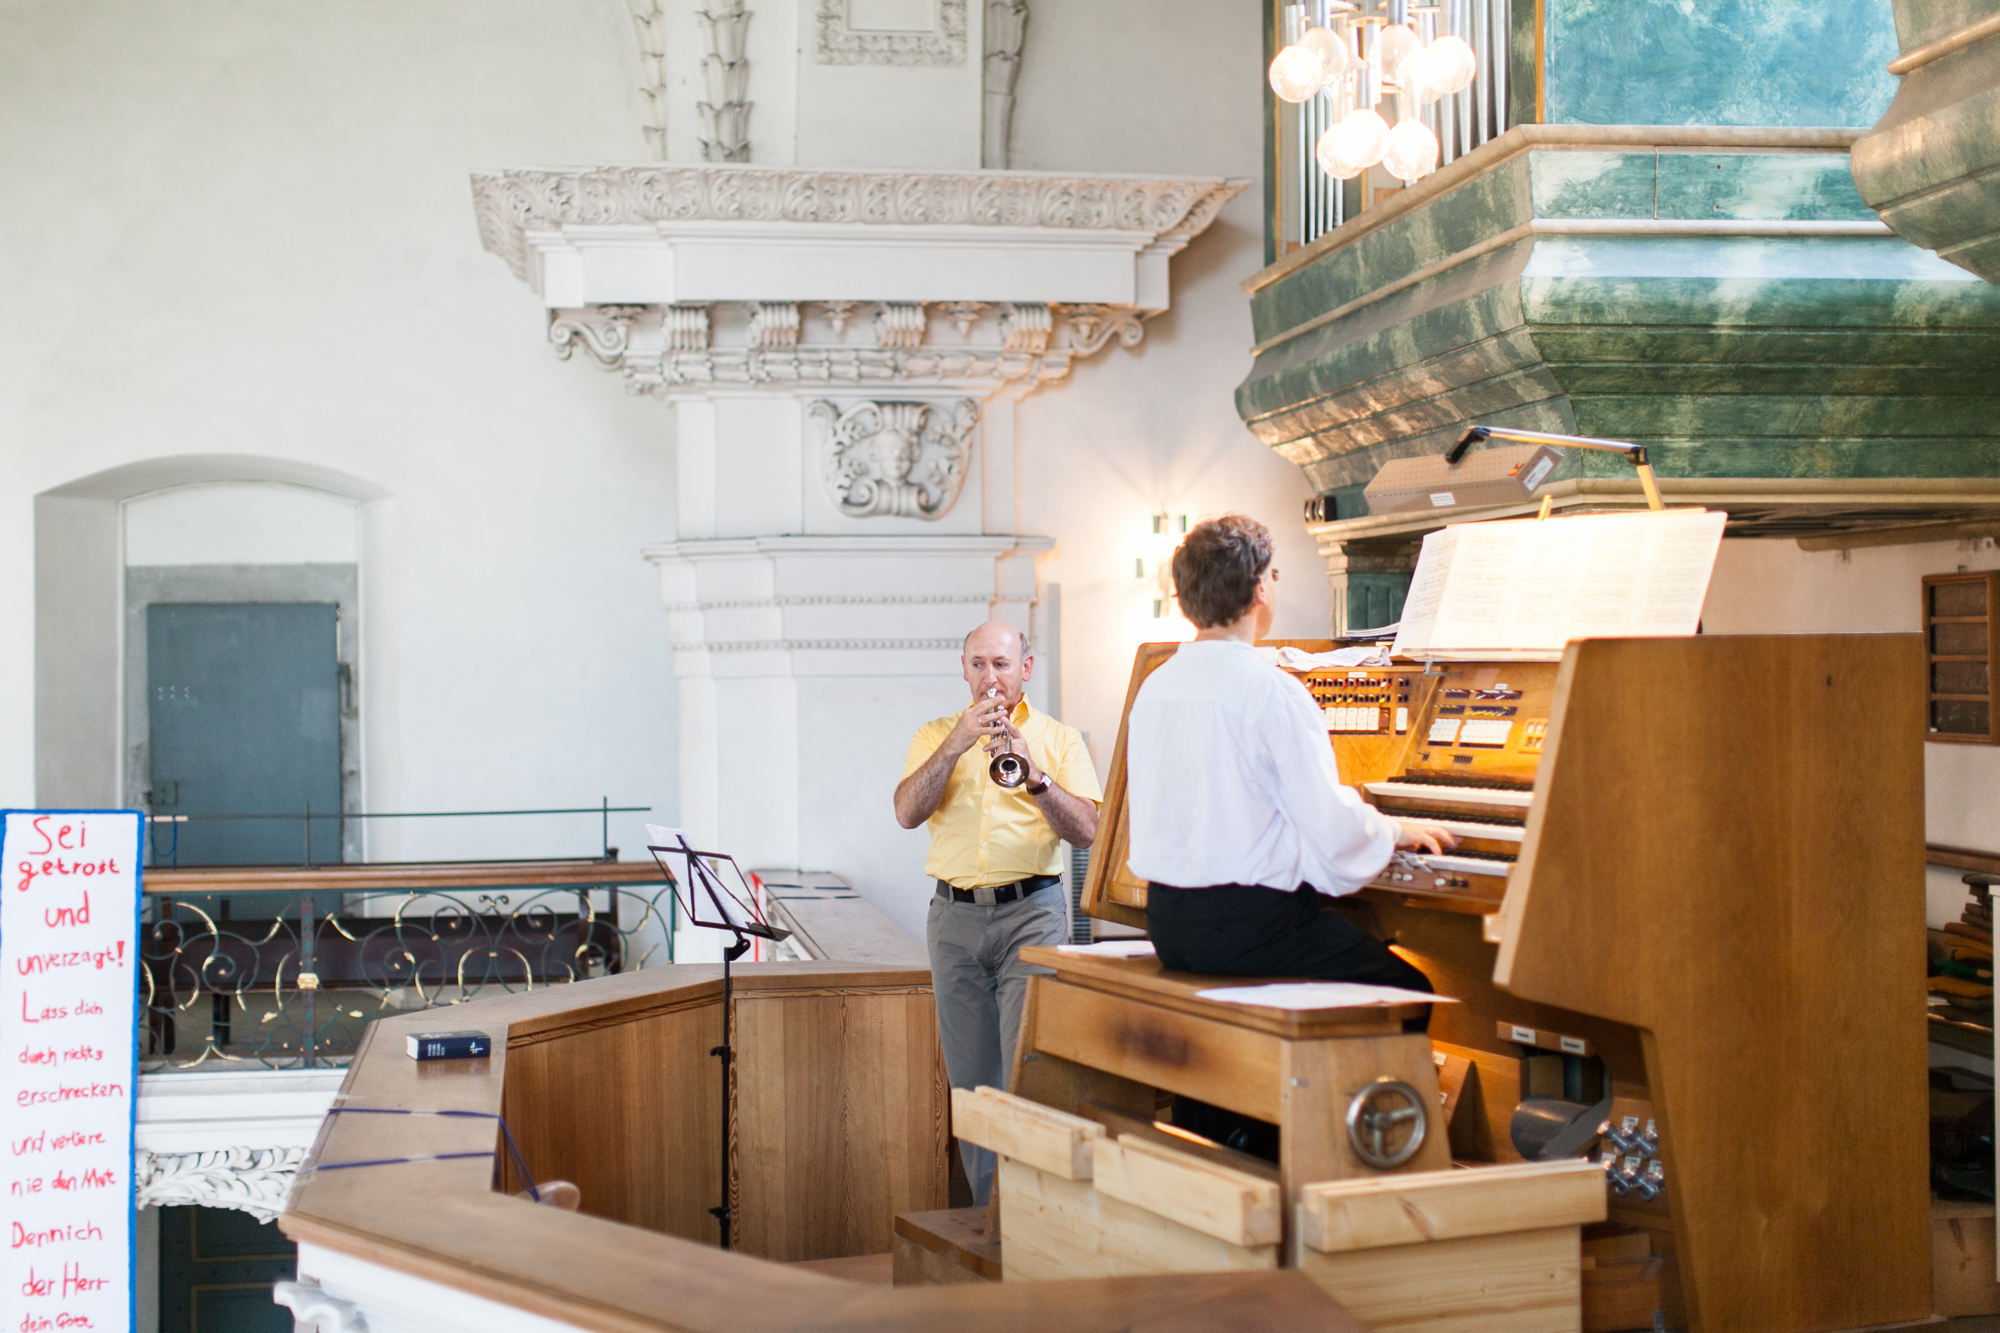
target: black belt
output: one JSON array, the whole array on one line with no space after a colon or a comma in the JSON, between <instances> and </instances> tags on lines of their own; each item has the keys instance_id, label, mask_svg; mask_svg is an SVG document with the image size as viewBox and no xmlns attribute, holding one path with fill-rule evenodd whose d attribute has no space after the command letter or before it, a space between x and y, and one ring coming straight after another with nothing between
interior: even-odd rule
<instances>
[{"instance_id":1,"label":"black belt","mask_svg":"<svg viewBox=\"0 0 2000 1333\"><path fill-rule=\"evenodd\" d=\"M1062 883L1060 876L1044 875L1027 878L1004 885L968 890L956 888L943 880L935 881L939 890L948 893L953 902L983 905L1001 905L1011 903L1039 891Z\"/></svg>"}]
</instances>

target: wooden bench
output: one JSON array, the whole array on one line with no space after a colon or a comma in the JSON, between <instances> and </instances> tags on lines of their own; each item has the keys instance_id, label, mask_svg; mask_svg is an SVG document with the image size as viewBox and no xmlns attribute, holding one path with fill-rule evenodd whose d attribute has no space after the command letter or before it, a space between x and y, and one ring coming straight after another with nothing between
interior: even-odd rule
<instances>
[{"instance_id":1,"label":"wooden bench","mask_svg":"<svg viewBox=\"0 0 2000 1333\"><path fill-rule=\"evenodd\" d=\"M1401 1030L1405 1021L1421 1013L1419 1004L1299 1011L1202 999L1197 992L1246 981L1165 971L1156 959L1112 959L1032 946L1021 951L1023 961L1050 967L1057 975L1031 980L1011 1091L1059 1110L1082 1114L1091 1102L1149 1122L1161 1115L1161 1094L1183 1095L1279 1126L1279 1175L1287 1230L1302 1189L1308 1184L1384 1174L1357 1155L1345 1125L1353 1101L1385 1077L1416 1090L1424 1108L1422 1137L1414 1153L1393 1172L1448 1170L1450 1158L1433 1056L1427 1037ZM1296 1237L1286 1243L1296 1262Z\"/></svg>"}]
</instances>

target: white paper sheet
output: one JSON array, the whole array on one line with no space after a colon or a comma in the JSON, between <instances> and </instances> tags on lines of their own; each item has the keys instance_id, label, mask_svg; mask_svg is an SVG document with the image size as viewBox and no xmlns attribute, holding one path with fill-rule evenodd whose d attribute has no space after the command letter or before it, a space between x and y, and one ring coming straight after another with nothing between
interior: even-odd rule
<instances>
[{"instance_id":1,"label":"white paper sheet","mask_svg":"<svg viewBox=\"0 0 2000 1333\"><path fill-rule=\"evenodd\" d=\"M1057 945L1058 952L1066 954L1126 959L1133 958L1147 958L1156 956L1155 945L1148 939L1110 939L1085 945L1071 944Z\"/></svg>"},{"instance_id":2,"label":"white paper sheet","mask_svg":"<svg viewBox=\"0 0 2000 1333\"><path fill-rule=\"evenodd\" d=\"M1694 634L1727 515L1718 511L1674 510L1456 525L1426 536L1393 648L1396 655L1441 658L1558 658L1568 640L1596 636L1677 636Z\"/></svg>"},{"instance_id":3,"label":"white paper sheet","mask_svg":"<svg viewBox=\"0 0 2000 1333\"><path fill-rule=\"evenodd\" d=\"M1292 1010L1313 1010L1413 1003L1454 1003L1456 999L1400 988L1347 982L1297 982L1214 988L1197 992L1198 998L1224 1002Z\"/></svg>"},{"instance_id":4,"label":"white paper sheet","mask_svg":"<svg viewBox=\"0 0 2000 1333\"><path fill-rule=\"evenodd\" d=\"M1278 665L1289 671L1296 672L1388 664L1387 644L1369 644L1318 653L1311 653L1289 645L1277 648Z\"/></svg>"}]
</instances>

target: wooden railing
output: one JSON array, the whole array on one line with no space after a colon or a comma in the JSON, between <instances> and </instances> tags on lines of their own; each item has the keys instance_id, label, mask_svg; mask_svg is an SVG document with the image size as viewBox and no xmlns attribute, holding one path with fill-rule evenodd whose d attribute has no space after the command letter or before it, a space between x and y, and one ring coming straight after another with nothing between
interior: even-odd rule
<instances>
[{"instance_id":1,"label":"wooden railing","mask_svg":"<svg viewBox=\"0 0 2000 1333\"><path fill-rule=\"evenodd\" d=\"M483 1029L495 1039L491 1059L419 1064L403 1054L407 1035L439 1026L440 1014L399 1015L372 1023L279 1223L299 1245L299 1282L279 1289L293 1309L435 1329L492 1330L523 1312L602 1333L678 1329L717 1333L785 1329L1029 1329L1053 1333L1161 1327L1363 1331L1301 1273L1232 1274L897 1289L867 1287L776 1263L888 1251L893 1215L945 1204L947 1107L926 971L813 962L740 966L735 973L731 1205L740 1250L717 1250L711 1208L721 1199L719 1043L722 1010L720 967L688 964L473 1002L451 1011L449 1027ZM579 1186L579 1213L528 1201L491 1117L503 1114L531 1174Z\"/></svg>"}]
</instances>

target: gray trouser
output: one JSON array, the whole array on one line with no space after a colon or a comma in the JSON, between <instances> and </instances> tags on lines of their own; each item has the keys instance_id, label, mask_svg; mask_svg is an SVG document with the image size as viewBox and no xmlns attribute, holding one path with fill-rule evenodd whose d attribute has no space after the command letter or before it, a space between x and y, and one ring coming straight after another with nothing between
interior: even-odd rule
<instances>
[{"instance_id":1,"label":"gray trouser","mask_svg":"<svg viewBox=\"0 0 2000 1333\"><path fill-rule=\"evenodd\" d=\"M1060 883L1011 903L988 906L953 901L939 891L929 905L927 939L941 1043L950 1086L969 1089L983 1085L1006 1090L1022 1018L1028 977L1052 974L1049 969L1022 964L1017 955L1022 946L1060 944L1067 939L1067 905ZM961 1142L961 1158L977 1205L987 1203L996 1162L990 1151Z\"/></svg>"}]
</instances>

